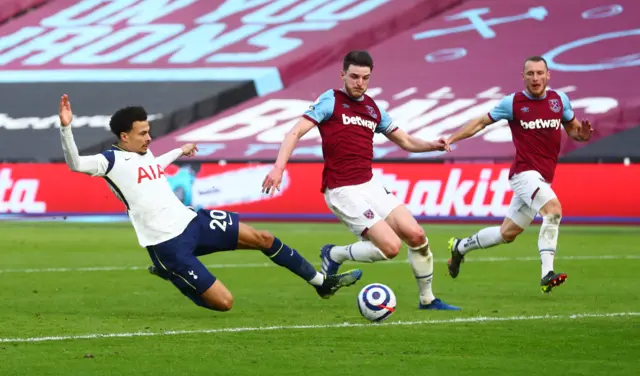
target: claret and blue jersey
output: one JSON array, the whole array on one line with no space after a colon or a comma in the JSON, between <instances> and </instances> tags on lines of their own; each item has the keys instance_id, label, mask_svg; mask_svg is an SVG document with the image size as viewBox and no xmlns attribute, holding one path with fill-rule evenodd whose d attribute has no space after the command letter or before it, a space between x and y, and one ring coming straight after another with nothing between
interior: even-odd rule
<instances>
[{"instance_id":1,"label":"claret and blue jersey","mask_svg":"<svg viewBox=\"0 0 640 376\"><path fill-rule=\"evenodd\" d=\"M504 97L497 106L490 111L488 115L492 121L507 120L511 129L513 140L516 150L516 156L510 172L511 176L519 172L530 170L538 171L548 183L553 181L562 139L562 125L573 120L575 116L569 99L565 93L549 90L540 98L532 97L524 91L511 94Z\"/></svg>"},{"instance_id":2,"label":"claret and blue jersey","mask_svg":"<svg viewBox=\"0 0 640 376\"><path fill-rule=\"evenodd\" d=\"M377 105L373 99L366 95L356 99L352 98L343 91L331 89L322 94L314 104L302 116L317 125L322 138L322 146L325 163L323 174L322 190L336 188L341 186L362 184L372 179L373 139L374 133L389 134L397 129L388 113Z\"/></svg>"}]
</instances>

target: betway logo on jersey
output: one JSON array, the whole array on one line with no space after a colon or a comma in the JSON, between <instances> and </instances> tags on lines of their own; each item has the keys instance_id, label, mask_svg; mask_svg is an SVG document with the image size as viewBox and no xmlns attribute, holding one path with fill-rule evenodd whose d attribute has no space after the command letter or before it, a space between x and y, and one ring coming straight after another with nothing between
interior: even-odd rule
<instances>
[{"instance_id":1,"label":"betway logo on jersey","mask_svg":"<svg viewBox=\"0 0 640 376\"><path fill-rule=\"evenodd\" d=\"M392 192L404 203L413 215L440 216L477 216L481 217L506 215L510 201L509 168L499 169L497 176L492 176L492 168L483 168L479 174L472 179L462 179L463 170L459 168L452 168L447 178L439 179L399 179L395 173L387 173L382 169L373 169L374 174L388 190Z\"/></svg>"},{"instance_id":2,"label":"betway logo on jersey","mask_svg":"<svg viewBox=\"0 0 640 376\"><path fill-rule=\"evenodd\" d=\"M553 119L547 120L537 119L534 121L529 121L529 122L521 120L520 122L521 126L525 129L545 129L552 128L559 129L562 123L560 119Z\"/></svg>"},{"instance_id":3,"label":"betway logo on jersey","mask_svg":"<svg viewBox=\"0 0 640 376\"><path fill-rule=\"evenodd\" d=\"M368 128L373 131L374 131L377 125L377 123L373 121L367 120L364 119L359 116L348 116L343 113L342 116L342 120L344 125L352 125L350 124L362 126Z\"/></svg>"},{"instance_id":4,"label":"betway logo on jersey","mask_svg":"<svg viewBox=\"0 0 640 376\"><path fill-rule=\"evenodd\" d=\"M276 155L285 134L297 123L299 116L313 103L308 100L286 97L261 100L250 106L241 106L216 117L202 121L184 130L165 137L155 142L163 144L162 148L167 151L187 142L201 143L200 157L216 159L269 159ZM497 86L480 91L473 96L457 96L455 88L443 87L430 91L411 88L400 90L386 90L380 87L369 88L367 93L376 100L377 105L388 112L394 123L413 136L425 139L435 139L449 135L472 118L484 115L497 105L506 92ZM513 155L511 130L507 122L503 120L487 128L473 137L486 141L486 147L476 149L477 156ZM618 99L611 97L592 97L576 96L572 104L577 113L604 114L618 108ZM374 155L376 159L388 157L401 158L420 158L435 155L430 153L407 154L382 134L375 134L374 139ZM294 151L293 158L322 160L322 149L318 127L313 127L301 140L303 144ZM568 88L558 88L559 91L568 91Z\"/></svg>"},{"instance_id":5,"label":"betway logo on jersey","mask_svg":"<svg viewBox=\"0 0 640 376\"><path fill-rule=\"evenodd\" d=\"M38 201L36 199L40 183L38 179L12 179L12 170L9 168L0 169L0 213L42 213L46 212L46 203Z\"/></svg>"}]
</instances>

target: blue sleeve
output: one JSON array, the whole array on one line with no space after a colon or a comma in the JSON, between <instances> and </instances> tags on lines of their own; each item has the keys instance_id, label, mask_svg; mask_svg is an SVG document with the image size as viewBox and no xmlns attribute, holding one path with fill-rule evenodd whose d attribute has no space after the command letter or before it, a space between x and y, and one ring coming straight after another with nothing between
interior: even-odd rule
<instances>
[{"instance_id":1,"label":"blue sleeve","mask_svg":"<svg viewBox=\"0 0 640 376\"><path fill-rule=\"evenodd\" d=\"M322 123L330 118L333 112L335 103L335 98L333 90L328 90L320 96L314 104L310 105L308 109L305 112L303 116L316 124Z\"/></svg>"},{"instance_id":2,"label":"blue sleeve","mask_svg":"<svg viewBox=\"0 0 640 376\"><path fill-rule=\"evenodd\" d=\"M108 166L106 171L103 175L107 175L112 169L115 163L115 155L113 150L107 150L102 153L102 155L106 158L108 162Z\"/></svg>"},{"instance_id":3,"label":"blue sleeve","mask_svg":"<svg viewBox=\"0 0 640 376\"><path fill-rule=\"evenodd\" d=\"M378 108L381 114L381 120L375 130L376 133L381 133L386 135L389 134L397 129L397 126L394 125L392 119L388 113L385 110L378 106Z\"/></svg>"},{"instance_id":4,"label":"blue sleeve","mask_svg":"<svg viewBox=\"0 0 640 376\"><path fill-rule=\"evenodd\" d=\"M492 109L489 113L489 117L495 122L502 120L513 120L513 104L514 94L511 94L504 97L497 106Z\"/></svg>"},{"instance_id":5,"label":"blue sleeve","mask_svg":"<svg viewBox=\"0 0 640 376\"><path fill-rule=\"evenodd\" d=\"M573 120L575 116L575 114L572 108L571 103L568 97L565 93L561 92L557 92L561 99L563 106L562 121L565 122L569 122Z\"/></svg>"}]
</instances>

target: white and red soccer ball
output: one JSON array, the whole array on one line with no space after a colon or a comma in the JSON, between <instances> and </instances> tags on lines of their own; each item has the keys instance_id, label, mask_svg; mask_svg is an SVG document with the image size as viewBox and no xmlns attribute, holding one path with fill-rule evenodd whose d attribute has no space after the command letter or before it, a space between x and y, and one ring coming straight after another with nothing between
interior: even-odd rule
<instances>
[{"instance_id":1,"label":"white and red soccer ball","mask_svg":"<svg viewBox=\"0 0 640 376\"><path fill-rule=\"evenodd\" d=\"M357 298L358 307L363 317L372 322L382 322L392 315L396 308L396 298L394 293L388 286L378 283L373 283L362 288Z\"/></svg>"}]
</instances>

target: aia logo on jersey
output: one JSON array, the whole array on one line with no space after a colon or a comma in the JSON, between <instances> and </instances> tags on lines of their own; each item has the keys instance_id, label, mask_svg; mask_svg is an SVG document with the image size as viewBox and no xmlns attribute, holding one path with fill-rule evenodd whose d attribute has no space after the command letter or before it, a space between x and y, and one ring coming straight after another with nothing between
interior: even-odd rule
<instances>
[{"instance_id":1,"label":"aia logo on jersey","mask_svg":"<svg viewBox=\"0 0 640 376\"><path fill-rule=\"evenodd\" d=\"M557 99L549 99L549 104L550 108L552 111L557 113L560 112L561 108L560 101Z\"/></svg>"},{"instance_id":2,"label":"aia logo on jersey","mask_svg":"<svg viewBox=\"0 0 640 376\"><path fill-rule=\"evenodd\" d=\"M140 184L144 179L148 179L150 181L158 179L165 175L162 168L159 164L155 166L157 167L151 166L146 167L148 168L140 167L138 169L138 184Z\"/></svg>"}]
</instances>

